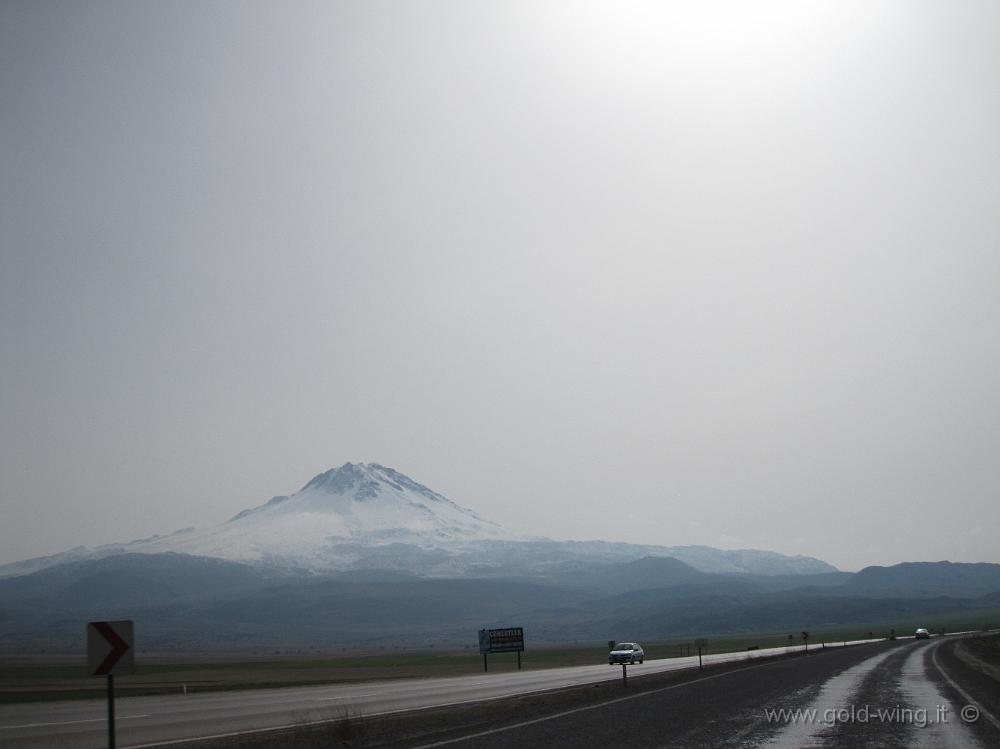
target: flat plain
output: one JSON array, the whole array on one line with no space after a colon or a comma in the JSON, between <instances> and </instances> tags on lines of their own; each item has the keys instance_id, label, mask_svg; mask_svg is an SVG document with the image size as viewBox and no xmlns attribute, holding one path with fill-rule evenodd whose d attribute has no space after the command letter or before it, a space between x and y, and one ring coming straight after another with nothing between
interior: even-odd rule
<instances>
[{"instance_id":1,"label":"flat plain","mask_svg":"<svg viewBox=\"0 0 1000 749\"><path fill-rule=\"evenodd\" d=\"M474 647L450 650L386 650L358 645L356 649L338 648L336 652L279 651L247 653L137 653L136 674L116 677L116 692L122 696L143 695L347 683L395 679L449 677L480 673L484 667L482 657ZM104 680L87 674L83 654L0 655L0 703L95 697L104 696ZM597 664L606 660L607 642L531 646L530 637L520 665L526 670ZM733 652L755 648L764 649L789 645L802 646L801 633L770 633L704 635L708 640L707 653ZM884 624L870 627L829 628L810 632L809 648L837 642L887 636L891 626ZM691 637L642 642L648 659L670 658L698 654ZM935 631L965 631L981 627L980 621L960 617L932 622L903 622L893 627L899 635L911 634L915 626L929 626ZM490 655L488 663L491 673L517 670L515 654ZM620 633L619 640L625 640L628 633Z\"/></svg>"}]
</instances>

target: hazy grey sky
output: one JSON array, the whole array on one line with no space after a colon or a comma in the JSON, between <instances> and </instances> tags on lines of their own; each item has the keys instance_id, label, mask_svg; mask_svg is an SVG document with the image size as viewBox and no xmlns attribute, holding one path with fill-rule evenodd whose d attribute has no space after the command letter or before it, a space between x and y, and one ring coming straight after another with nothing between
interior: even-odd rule
<instances>
[{"instance_id":1,"label":"hazy grey sky","mask_svg":"<svg viewBox=\"0 0 1000 749\"><path fill-rule=\"evenodd\" d=\"M5 2L0 3L0 562L215 523L348 460L382 462L499 522L555 537L762 548L815 555L844 568L909 560L1000 561L1000 2L352 2Z\"/></svg>"}]
</instances>

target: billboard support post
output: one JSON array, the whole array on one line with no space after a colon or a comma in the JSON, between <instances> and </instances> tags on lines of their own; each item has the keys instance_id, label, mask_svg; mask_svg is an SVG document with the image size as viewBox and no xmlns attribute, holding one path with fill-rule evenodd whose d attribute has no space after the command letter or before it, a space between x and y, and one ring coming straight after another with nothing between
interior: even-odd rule
<instances>
[{"instance_id":1,"label":"billboard support post","mask_svg":"<svg viewBox=\"0 0 1000 749\"><path fill-rule=\"evenodd\" d=\"M521 671L521 653L524 649L524 639L523 628L519 627L491 629L479 629L479 651L483 655L484 673L488 671L488 654L494 653L517 652L517 668Z\"/></svg>"}]
</instances>

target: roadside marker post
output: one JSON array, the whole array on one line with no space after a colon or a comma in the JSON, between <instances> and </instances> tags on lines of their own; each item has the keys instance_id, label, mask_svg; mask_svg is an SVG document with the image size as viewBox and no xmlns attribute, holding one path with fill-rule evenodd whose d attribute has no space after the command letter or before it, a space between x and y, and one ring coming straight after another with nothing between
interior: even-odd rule
<instances>
[{"instance_id":1,"label":"roadside marker post","mask_svg":"<svg viewBox=\"0 0 1000 749\"><path fill-rule=\"evenodd\" d=\"M697 648L698 652L699 664L699 670L703 670L702 659L702 653L703 649L707 649L708 640L703 638L695 639L695 644Z\"/></svg>"},{"instance_id":2,"label":"roadside marker post","mask_svg":"<svg viewBox=\"0 0 1000 749\"><path fill-rule=\"evenodd\" d=\"M623 661L622 666L622 670L623 688L627 688L627 665Z\"/></svg>"},{"instance_id":3,"label":"roadside marker post","mask_svg":"<svg viewBox=\"0 0 1000 749\"><path fill-rule=\"evenodd\" d=\"M131 620L103 622L89 622L87 626L87 642L88 670L91 675L106 676L108 706L108 732L110 749L115 749L116 744L115 729L114 674L132 674L135 669L134 646L134 626Z\"/></svg>"}]
</instances>

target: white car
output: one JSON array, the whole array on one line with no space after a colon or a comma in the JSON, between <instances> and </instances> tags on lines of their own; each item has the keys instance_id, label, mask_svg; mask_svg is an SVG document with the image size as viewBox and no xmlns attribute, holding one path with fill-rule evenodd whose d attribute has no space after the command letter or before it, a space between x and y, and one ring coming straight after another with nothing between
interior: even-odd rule
<instances>
[{"instance_id":1,"label":"white car","mask_svg":"<svg viewBox=\"0 0 1000 749\"><path fill-rule=\"evenodd\" d=\"M929 630L925 628L918 628L915 632L914 639L929 639L930 635Z\"/></svg>"},{"instance_id":2,"label":"white car","mask_svg":"<svg viewBox=\"0 0 1000 749\"><path fill-rule=\"evenodd\" d=\"M633 664L637 661L641 664L644 659L644 652L642 648L638 643L628 642L622 642L616 644L609 654L609 665L620 664Z\"/></svg>"}]
</instances>

